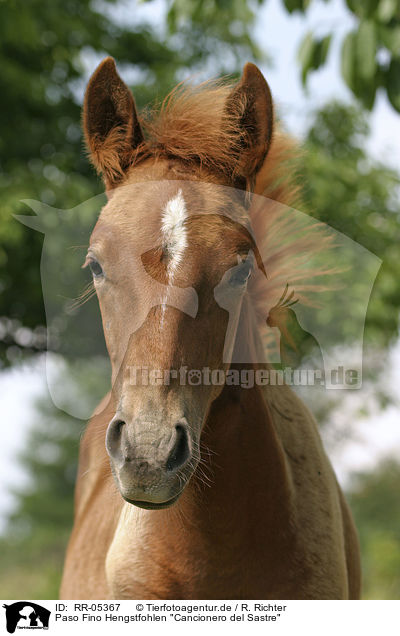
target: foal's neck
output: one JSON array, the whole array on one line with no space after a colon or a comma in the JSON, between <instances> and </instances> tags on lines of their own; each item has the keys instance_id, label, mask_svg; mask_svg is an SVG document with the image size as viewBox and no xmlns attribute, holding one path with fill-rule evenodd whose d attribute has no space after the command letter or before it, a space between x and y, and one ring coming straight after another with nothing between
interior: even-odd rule
<instances>
[{"instance_id":1,"label":"foal's neck","mask_svg":"<svg viewBox=\"0 0 400 636\"><path fill-rule=\"evenodd\" d=\"M291 484L286 458L261 389L256 386L251 389L236 387L225 387L220 397L213 403L202 433L202 461L182 498L183 509L193 511L198 527L203 517L210 533L210 522L217 533L220 527L236 523L235 528L247 531L246 526L255 527L256 518L262 525L265 538L270 530L276 533L276 525L280 521L286 525L291 513Z\"/></svg>"},{"instance_id":2,"label":"foal's neck","mask_svg":"<svg viewBox=\"0 0 400 636\"><path fill-rule=\"evenodd\" d=\"M182 497L182 505L189 497L191 502L199 501L195 514L202 516L205 510L208 523L212 517L213 526L218 530L218 523L223 524L235 517L246 534L243 519L248 519L248 526L254 528L256 523L264 523L264 537L270 532L275 532L277 522L288 528L292 510L292 492L291 475L286 456L267 403L264 390L256 384L252 389L225 385L220 397L213 402L202 432L202 459L204 466L200 465ZM246 367L255 373L257 365L250 361L262 359L263 349L254 313L248 300L242 306L233 354L238 359L249 361ZM209 488L202 483L203 474L210 479ZM240 372L242 365L234 365Z\"/></svg>"}]
</instances>

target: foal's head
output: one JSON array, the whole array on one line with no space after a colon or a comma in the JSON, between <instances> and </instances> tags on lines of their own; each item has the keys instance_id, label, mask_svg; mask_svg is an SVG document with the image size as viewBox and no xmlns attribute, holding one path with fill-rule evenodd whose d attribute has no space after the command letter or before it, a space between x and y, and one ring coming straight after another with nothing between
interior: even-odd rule
<instances>
[{"instance_id":1,"label":"foal's head","mask_svg":"<svg viewBox=\"0 0 400 636\"><path fill-rule=\"evenodd\" d=\"M116 412L107 429L106 445L115 479L125 500L145 508L164 508L176 501L197 466L201 431L211 403L221 393L222 385L212 381L211 371L228 367L243 295L256 260L261 267L253 241L246 208L249 191L268 151L272 133L272 110L270 92L262 75L254 65L247 64L240 82L235 86L213 84L197 89L179 89L163 104L158 115L139 118L131 93L117 74L113 60L108 57L91 78L85 97L84 120L85 136L92 160L103 176L109 197L92 234L87 257L100 303L105 336L113 370L113 394ZM192 371L208 369L201 378Z\"/></svg>"}]
</instances>

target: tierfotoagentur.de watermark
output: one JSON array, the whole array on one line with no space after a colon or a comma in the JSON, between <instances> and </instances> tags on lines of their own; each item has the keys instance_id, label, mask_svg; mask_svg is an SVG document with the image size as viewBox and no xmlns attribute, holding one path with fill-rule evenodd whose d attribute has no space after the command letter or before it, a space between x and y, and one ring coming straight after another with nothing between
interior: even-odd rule
<instances>
[{"instance_id":1,"label":"tierfotoagentur.de watermark","mask_svg":"<svg viewBox=\"0 0 400 636\"><path fill-rule=\"evenodd\" d=\"M186 366L182 366L178 369L157 369L146 367L129 366L129 381L132 386L166 386L176 383L181 386L237 386L248 390L256 386L279 386L284 385L297 386L332 385L353 387L359 383L359 372L355 369L351 369L340 366L334 369L330 369L328 373L321 369L294 369L287 367L280 369L269 368L213 369L206 367L199 369L190 369Z\"/></svg>"}]
</instances>

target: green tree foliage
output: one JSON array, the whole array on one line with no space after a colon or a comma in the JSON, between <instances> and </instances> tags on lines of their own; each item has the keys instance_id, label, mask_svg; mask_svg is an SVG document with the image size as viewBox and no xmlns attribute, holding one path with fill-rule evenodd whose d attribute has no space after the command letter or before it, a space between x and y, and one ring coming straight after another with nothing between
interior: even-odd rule
<instances>
[{"instance_id":1,"label":"green tree foliage","mask_svg":"<svg viewBox=\"0 0 400 636\"><path fill-rule=\"evenodd\" d=\"M73 519L73 494L76 476L80 436L84 428L84 423L68 416L54 407L49 399L42 399L37 406L37 420L34 424L28 437L25 449L19 458L25 474L25 485L14 492L17 504L14 512L10 517L5 535L0 538L0 549L2 565L0 572L0 597L16 599L22 596L38 599L57 598L65 550ZM69 393L66 386L65 406L69 406L67 401L75 398L74 392Z\"/></svg>"},{"instance_id":2,"label":"green tree foliage","mask_svg":"<svg viewBox=\"0 0 400 636\"><path fill-rule=\"evenodd\" d=\"M199 56L206 53L213 58L213 75L216 70L234 72L240 69L246 56L260 59L266 53L258 48L252 36L251 29L256 15L255 8L263 3L259 0L251 0L247 2L242 0L168 0L167 25L170 36L178 36L184 46L188 43L192 47L194 42Z\"/></svg>"},{"instance_id":3,"label":"green tree foliage","mask_svg":"<svg viewBox=\"0 0 400 636\"><path fill-rule=\"evenodd\" d=\"M368 110L373 108L377 91L380 87L385 91L390 102L394 109L400 112L400 0L346 0L347 7L355 19L356 25L346 34L341 45L341 70L343 79L353 93ZM299 58L302 70L302 80L305 85L309 73L318 69L325 63L332 35L331 32L321 38L310 32L304 37L299 50ZM282 0L289 13L296 11L305 13L313 3L309 0ZM329 10L329 0L327 0L327 14Z\"/></svg>"},{"instance_id":4,"label":"green tree foliage","mask_svg":"<svg viewBox=\"0 0 400 636\"><path fill-rule=\"evenodd\" d=\"M341 75L348 87L367 109L373 109L376 93L380 87L384 90L393 108L400 112L400 0L345 0L345 4L355 24L341 41ZM200 29L202 36L197 40L203 46L213 46L225 56L224 45L234 33L240 44L251 47L251 31L257 16L257 10L261 4L267 4L268 0L239 1L229 2L225 0L177 0L169 2L168 22L171 34ZM305 85L309 73L319 69L325 64L334 34L333 26L322 36L311 31L306 33L299 47L299 57L302 81ZM282 0L282 5L289 14L305 14L316 4L315 0ZM325 0L327 21L332 0ZM253 47L253 55L260 53ZM208 25L208 30L204 30L204 25Z\"/></svg>"},{"instance_id":5,"label":"green tree foliage","mask_svg":"<svg viewBox=\"0 0 400 636\"><path fill-rule=\"evenodd\" d=\"M349 494L349 499L359 532L361 547L363 572L364 598L371 599L400 599L400 593L400 464L391 458L383 462L373 473L364 473L357 476Z\"/></svg>"},{"instance_id":6,"label":"green tree foliage","mask_svg":"<svg viewBox=\"0 0 400 636\"><path fill-rule=\"evenodd\" d=\"M301 174L307 208L317 218L343 233L381 258L383 262L375 284L368 310L366 328L366 343L385 348L398 336L398 308L400 304L400 289L398 274L397 246L400 240L400 205L398 194L400 179L396 172L379 162L370 158L365 148L369 133L368 119L359 108L338 103L330 103L317 113L306 138L302 160Z\"/></svg>"}]
</instances>

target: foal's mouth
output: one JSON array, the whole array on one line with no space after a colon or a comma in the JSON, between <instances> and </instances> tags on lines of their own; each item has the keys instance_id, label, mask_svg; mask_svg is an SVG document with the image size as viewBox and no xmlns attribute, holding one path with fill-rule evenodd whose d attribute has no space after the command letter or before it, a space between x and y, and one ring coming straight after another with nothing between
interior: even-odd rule
<instances>
[{"instance_id":1,"label":"foal's mouth","mask_svg":"<svg viewBox=\"0 0 400 636\"><path fill-rule=\"evenodd\" d=\"M158 510L167 508L173 505L179 498L182 493L182 491L170 499L166 501L157 503L148 501L136 500L132 500L122 495L124 500L128 503L147 510Z\"/></svg>"}]
</instances>

